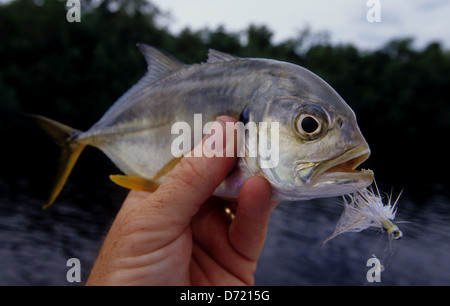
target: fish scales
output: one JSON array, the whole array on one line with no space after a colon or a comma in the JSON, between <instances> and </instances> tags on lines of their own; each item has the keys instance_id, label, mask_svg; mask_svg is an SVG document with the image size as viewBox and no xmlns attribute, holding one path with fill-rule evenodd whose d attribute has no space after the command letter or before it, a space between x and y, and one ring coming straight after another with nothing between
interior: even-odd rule
<instances>
[{"instance_id":1,"label":"fish scales","mask_svg":"<svg viewBox=\"0 0 450 306\"><path fill-rule=\"evenodd\" d=\"M340 96L322 79L305 68L289 63L268 59L240 58L210 49L207 63L186 65L169 55L155 48L142 44L137 44L148 64L148 71L140 81L126 92L88 131L82 132L41 116L32 116L33 120L63 148L54 187L45 207L49 206L56 198L83 148L88 145L96 147L103 151L129 179L127 187L133 189L134 183L142 189L147 184L152 191L157 185L153 180L161 182L177 160L171 152L171 146L176 136L171 133L172 124L185 121L191 128L195 127L194 114L201 115L202 124L212 121L219 115L228 115L247 122L277 124L278 130L264 130L263 126L257 126L258 137L263 131L278 137L267 139L268 148L277 149L269 153L277 158L271 167L264 167L264 159L261 155L238 157L234 170L218 188L214 194L229 199L236 199L243 182L252 175L264 176L271 183L273 200L298 200L341 195L360 190L372 183L373 171L355 169L370 156L370 149L358 127L355 114ZM250 145L245 141L247 150ZM191 142L191 148L197 144Z\"/></svg>"},{"instance_id":2,"label":"fish scales","mask_svg":"<svg viewBox=\"0 0 450 306\"><path fill-rule=\"evenodd\" d=\"M270 73L273 69L273 64L261 62L248 65L237 62L225 62L209 65L202 65L188 66L177 72L176 77L170 76L150 84L141 94L130 97L129 103L121 106L121 110L114 110L117 116L108 116L85 133L79 135L79 139L88 139L93 143L98 143L101 150L115 163L121 165L121 169L127 174L151 179L166 164L173 158L170 151L170 147L174 137L171 133L171 127L174 122L180 121L187 122L190 126L194 126L193 119L195 114L201 113L204 123L212 121L219 115L229 115L238 119L242 111L249 102L260 97L267 99L270 95L271 85L275 83L274 76ZM135 152L139 159L130 159L129 154L123 154L129 150ZM262 76L266 79L266 86L262 85ZM244 82L250 86L238 86ZM161 139L160 135L168 135ZM123 161L123 157L127 158L127 162ZM263 92L260 88L267 88Z\"/></svg>"}]
</instances>

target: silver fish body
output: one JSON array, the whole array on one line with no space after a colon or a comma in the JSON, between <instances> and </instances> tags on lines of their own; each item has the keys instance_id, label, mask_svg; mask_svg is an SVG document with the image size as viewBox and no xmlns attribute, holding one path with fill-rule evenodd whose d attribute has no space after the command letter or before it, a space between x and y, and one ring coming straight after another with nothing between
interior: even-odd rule
<instances>
[{"instance_id":1,"label":"silver fish body","mask_svg":"<svg viewBox=\"0 0 450 306\"><path fill-rule=\"evenodd\" d=\"M368 158L370 150L359 129L354 112L326 82L305 68L289 63L267 59L240 58L212 50L206 63L191 65L185 65L171 56L148 45L137 44L148 62L148 73L117 101L92 128L85 132L71 132L71 140L76 143L95 146L104 152L125 175L151 179L174 158L171 152L171 145L176 136L170 132L174 122L186 122L194 128L194 114L202 114L203 124L213 120L220 115L228 115L247 122L279 122L279 142L268 145L278 145L279 163L273 168L262 168L260 157L239 157L234 170L218 188L214 194L227 198L237 198L239 190L246 178L255 175L262 175L272 184L274 200L298 200L341 195L356 191L370 185L374 174L369 170L354 170L358 165Z\"/></svg>"}]
</instances>

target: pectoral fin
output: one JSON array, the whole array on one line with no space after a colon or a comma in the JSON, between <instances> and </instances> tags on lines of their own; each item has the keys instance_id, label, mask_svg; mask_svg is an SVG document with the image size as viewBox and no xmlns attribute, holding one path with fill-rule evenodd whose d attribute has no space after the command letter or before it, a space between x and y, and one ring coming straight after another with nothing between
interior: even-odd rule
<instances>
[{"instance_id":1,"label":"pectoral fin","mask_svg":"<svg viewBox=\"0 0 450 306\"><path fill-rule=\"evenodd\" d=\"M156 190L159 186L160 184L156 181L143 178L134 176L116 175L110 175L110 179L115 183L120 186L123 187L133 190L148 191L152 192Z\"/></svg>"}]
</instances>

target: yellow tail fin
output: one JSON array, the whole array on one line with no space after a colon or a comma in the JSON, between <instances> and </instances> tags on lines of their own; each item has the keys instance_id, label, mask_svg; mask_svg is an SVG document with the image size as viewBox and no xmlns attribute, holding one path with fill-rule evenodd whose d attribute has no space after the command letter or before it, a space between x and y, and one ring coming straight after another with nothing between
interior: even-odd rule
<instances>
[{"instance_id":1,"label":"yellow tail fin","mask_svg":"<svg viewBox=\"0 0 450 306\"><path fill-rule=\"evenodd\" d=\"M30 120L52 138L61 148L61 155L59 161L58 168L52 187L50 194L45 204L43 205L43 209L48 208L55 200L59 194L83 149L85 148L86 144L77 142L76 136L82 132L45 117L37 115L26 115Z\"/></svg>"}]
</instances>

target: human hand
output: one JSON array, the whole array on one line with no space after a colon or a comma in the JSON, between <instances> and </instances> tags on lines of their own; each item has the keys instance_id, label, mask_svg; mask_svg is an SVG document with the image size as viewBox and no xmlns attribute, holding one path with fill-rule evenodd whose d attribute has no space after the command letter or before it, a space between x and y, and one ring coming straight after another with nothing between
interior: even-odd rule
<instances>
[{"instance_id":1,"label":"human hand","mask_svg":"<svg viewBox=\"0 0 450 306\"><path fill-rule=\"evenodd\" d=\"M105 240L86 285L252 285L258 259L264 244L270 215L276 204L270 201L271 190L268 182L263 177L253 177L248 179L241 189L237 205L211 196L215 189L225 178L235 163L236 157L206 157L203 153L203 157L184 157L154 193L131 191L122 206ZM235 218L231 220L225 216L224 209L226 204L235 206ZM223 116L217 119L226 134L225 123L235 119ZM231 135L224 135L222 139L230 139Z\"/></svg>"}]
</instances>

